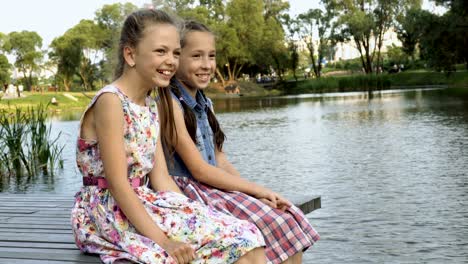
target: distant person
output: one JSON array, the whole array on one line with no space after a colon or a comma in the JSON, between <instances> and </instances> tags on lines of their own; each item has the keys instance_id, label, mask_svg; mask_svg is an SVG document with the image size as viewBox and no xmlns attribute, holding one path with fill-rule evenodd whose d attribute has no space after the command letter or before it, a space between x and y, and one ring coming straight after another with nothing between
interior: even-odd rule
<instances>
[{"instance_id":1,"label":"distant person","mask_svg":"<svg viewBox=\"0 0 468 264\"><path fill-rule=\"evenodd\" d=\"M285 261L289 263L302 263L302 253L311 246L319 239L319 235L309 223L301 211L280 195L267 188L245 180L231 163L227 159L226 155L223 151L223 144L225 137L214 114L211 100L206 98L202 90L206 88L210 81L210 76L214 74L216 66L216 60L215 37L207 27L197 22L186 21L181 39L181 48L180 66L173 80L171 90L174 95L172 103L174 111L167 111L163 114L170 120L172 112L175 128L167 127L162 130L166 149L166 157L170 175L172 175L180 189L192 199L201 201L219 210L256 224L263 234L266 242L266 253L269 263L281 263ZM171 106L171 101L166 103Z\"/></svg>"},{"instance_id":2,"label":"distant person","mask_svg":"<svg viewBox=\"0 0 468 264\"><path fill-rule=\"evenodd\" d=\"M140 10L129 15L124 22L119 45L119 62L116 72L116 80L99 91L81 118L77 150L77 165L83 175L83 186L77 194L72 211L72 227L77 245L82 252L99 254L103 263L119 263L129 261L137 263L167 263L171 264L202 263L266 263L263 236L253 224L216 211L183 195L168 173L161 145L158 112L155 100L147 95L156 87L167 87L177 67L180 50L179 35L173 19L164 12L155 10ZM146 186L148 177L153 190Z\"/></svg>"}]
</instances>

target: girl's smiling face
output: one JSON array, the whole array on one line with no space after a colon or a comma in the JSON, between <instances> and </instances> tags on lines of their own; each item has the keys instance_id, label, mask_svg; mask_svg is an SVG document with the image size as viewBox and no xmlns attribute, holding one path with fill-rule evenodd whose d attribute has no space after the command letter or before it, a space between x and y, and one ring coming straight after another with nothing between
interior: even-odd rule
<instances>
[{"instance_id":1,"label":"girl's smiling face","mask_svg":"<svg viewBox=\"0 0 468 264\"><path fill-rule=\"evenodd\" d=\"M207 87L210 81L211 77L214 73L216 68L216 60L215 39L213 34L209 32L191 31L186 34L185 39L180 58L180 66L175 76L190 89L202 89Z\"/></svg>"},{"instance_id":2,"label":"girl's smiling face","mask_svg":"<svg viewBox=\"0 0 468 264\"><path fill-rule=\"evenodd\" d=\"M168 24L156 24L147 27L144 31L143 36L138 43L133 56L134 63L136 70L145 80L147 82L153 86L164 87L168 86L172 77L175 73L179 64L180 44L179 34L175 26Z\"/></svg>"}]
</instances>

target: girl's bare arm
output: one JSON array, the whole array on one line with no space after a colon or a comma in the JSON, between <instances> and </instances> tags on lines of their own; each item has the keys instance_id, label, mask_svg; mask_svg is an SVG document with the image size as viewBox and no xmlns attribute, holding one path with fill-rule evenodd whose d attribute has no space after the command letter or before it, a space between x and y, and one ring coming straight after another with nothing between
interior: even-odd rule
<instances>
[{"instance_id":1,"label":"girl's bare arm","mask_svg":"<svg viewBox=\"0 0 468 264\"><path fill-rule=\"evenodd\" d=\"M97 137L105 174L108 184L108 188L118 205L129 220L141 234L151 239L161 246L163 246L168 243L168 238L158 226L154 222L146 211L141 202L130 185L127 176L127 164L124 143L124 122L122 106L120 99L115 94L105 93L99 97L94 107L94 117L96 133Z\"/></svg>"},{"instance_id":2,"label":"girl's bare arm","mask_svg":"<svg viewBox=\"0 0 468 264\"><path fill-rule=\"evenodd\" d=\"M182 193L174 181L169 175L162 147L161 140L161 136L158 137L156 153L155 165L153 169L150 174L150 182L153 189L159 191L172 191Z\"/></svg>"}]
</instances>

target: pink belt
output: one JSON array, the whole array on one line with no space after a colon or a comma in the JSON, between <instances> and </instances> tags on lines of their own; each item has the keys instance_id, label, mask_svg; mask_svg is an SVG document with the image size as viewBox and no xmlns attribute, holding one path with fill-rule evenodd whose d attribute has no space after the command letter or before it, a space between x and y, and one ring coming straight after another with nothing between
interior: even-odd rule
<instances>
[{"instance_id":1,"label":"pink belt","mask_svg":"<svg viewBox=\"0 0 468 264\"><path fill-rule=\"evenodd\" d=\"M86 186L97 186L104 189L108 188L108 184L106 179L103 177L93 177L87 176L89 177L83 177L83 185ZM145 182L144 178L131 178L133 179L129 179L129 182L133 188L136 188L144 185L146 183Z\"/></svg>"}]
</instances>

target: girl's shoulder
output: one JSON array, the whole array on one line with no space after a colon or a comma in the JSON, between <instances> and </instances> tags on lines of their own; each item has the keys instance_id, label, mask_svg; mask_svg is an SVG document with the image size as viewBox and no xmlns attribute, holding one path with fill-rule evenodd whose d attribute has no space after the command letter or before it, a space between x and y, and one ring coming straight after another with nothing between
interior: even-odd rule
<instances>
[{"instance_id":1,"label":"girl's shoulder","mask_svg":"<svg viewBox=\"0 0 468 264\"><path fill-rule=\"evenodd\" d=\"M111 93L117 95L120 100L123 101L125 100L124 94L118 89L115 85L109 84L100 89L95 95L90 104L90 106L94 105L97 100L98 100L100 96L106 93Z\"/></svg>"}]
</instances>

